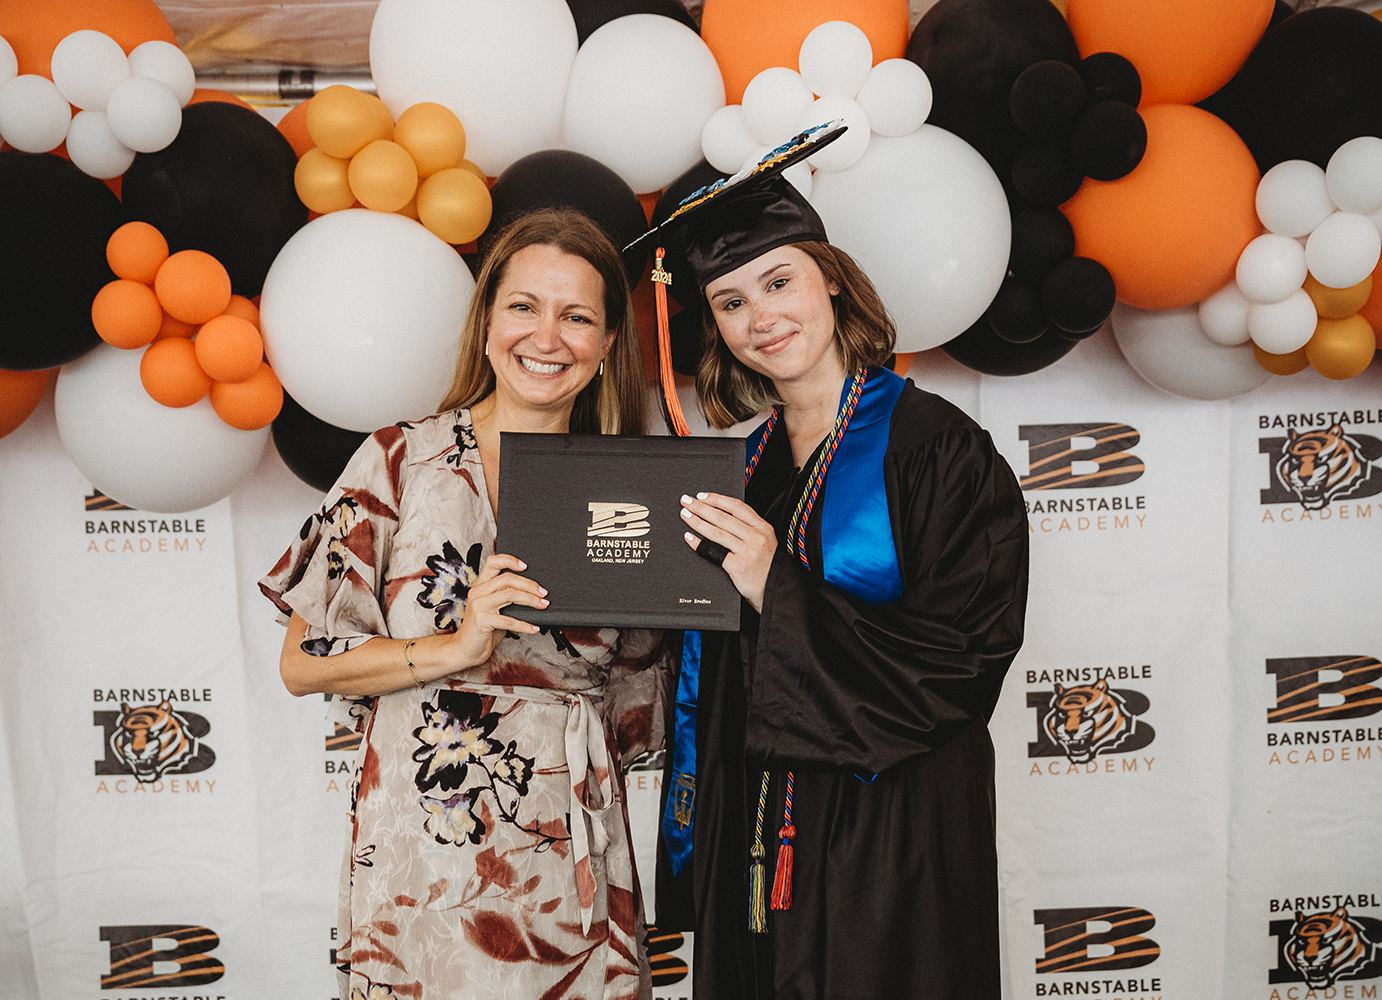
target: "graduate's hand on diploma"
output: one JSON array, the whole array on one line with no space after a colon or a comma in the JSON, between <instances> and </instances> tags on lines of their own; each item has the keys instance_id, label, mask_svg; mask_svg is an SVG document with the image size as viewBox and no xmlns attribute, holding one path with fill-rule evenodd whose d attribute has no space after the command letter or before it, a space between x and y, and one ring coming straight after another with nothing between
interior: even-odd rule
<instances>
[{"instance_id":1,"label":"graduate's hand on diploma","mask_svg":"<svg viewBox=\"0 0 1382 1000\"><path fill-rule=\"evenodd\" d=\"M761 612L765 585L778 542L771 525L763 519L744 501L713 493L698 493L696 497L682 495L682 515L690 531L685 536L686 543L699 554L721 564L740 593L756 611ZM725 550L721 560L720 549Z\"/></svg>"},{"instance_id":2,"label":"graduate's hand on diploma","mask_svg":"<svg viewBox=\"0 0 1382 1000\"><path fill-rule=\"evenodd\" d=\"M535 582L517 574L527 568L525 563L513 555L493 554L486 560L466 599L464 615L454 636L453 652L457 670L484 663L507 631L523 634L538 633L539 627L502 614L499 609L514 604L544 609L549 603L545 598L547 591Z\"/></svg>"}]
</instances>

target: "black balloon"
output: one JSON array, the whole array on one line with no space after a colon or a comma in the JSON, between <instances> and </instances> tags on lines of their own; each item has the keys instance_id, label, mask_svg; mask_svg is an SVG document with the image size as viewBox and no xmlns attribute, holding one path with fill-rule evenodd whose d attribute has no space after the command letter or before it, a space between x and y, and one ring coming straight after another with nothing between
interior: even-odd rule
<instances>
[{"instance_id":1,"label":"black balloon","mask_svg":"<svg viewBox=\"0 0 1382 1000\"><path fill-rule=\"evenodd\" d=\"M1009 276L1003 282L994 300L984 314L993 332L1006 342L1016 344L1030 343L1043 335L1048 329L1049 323L1043 309L1037 288L1028 281Z\"/></svg>"},{"instance_id":2,"label":"black balloon","mask_svg":"<svg viewBox=\"0 0 1382 1000\"><path fill-rule=\"evenodd\" d=\"M519 159L502 172L491 189L493 213L490 225L478 241L482 260L503 227L518 217L539 208L570 207L584 212L602 228L617 248L623 248L647 230L646 216L636 194L613 170L589 156L568 150L542 150ZM631 282L639 281L647 261L647 254L625 255L624 263Z\"/></svg>"},{"instance_id":3,"label":"black balloon","mask_svg":"<svg viewBox=\"0 0 1382 1000\"><path fill-rule=\"evenodd\" d=\"M1233 82L1233 112L1230 120L1264 172L1285 159L1305 159L1324 167L1332 153L1344 142L1363 135L1382 136L1382 21L1353 8L1321 7L1294 14L1267 31Z\"/></svg>"},{"instance_id":4,"label":"black balloon","mask_svg":"<svg viewBox=\"0 0 1382 1000\"><path fill-rule=\"evenodd\" d=\"M1066 217L1055 208L1031 208L1018 213L1013 220L1012 239L1009 268L1018 277L1041 279L1052 267L1075 254L1075 241L1073 228Z\"/></svg>"},{"instance_id":5,"label":"black balloon","mask_svg":"<svg viewBox=\"0 0 1382 1000\"><path fill-rule=\"evenodd\" d=\"M1019 74L1010 92L1009 109L1014 123L1024 135L1036 138L1066 135L1086 104L1086 86L1079 72L1067 63L1057 60L1044 60L1033 64Z\"/></svg>"},{"instance_id":6,"label":"black balloon","mask_svg":"<svg viewBox=\"0 0 1382 1000\"><path fill-rule=\"evenodd\" d=\"M103 286L115 278L106 261L106 245L112 232L127 221L120 202L106 184L89 176L60 156L7 150L0 153L0 369L31 371L55 367L76 359L101 343L90 318L93 298Z\"/></svg>"},{"instance_id":7,"label":"black balloon","mask_svg":"<svg viewBox=\"0 0 1382 1000\"><path fill-rule=\"evenodd\" d=\"M943 345L943 350L954 359L967 367L985 374L999 376L1015 376L1028 374L1049 366L1075 348L1075 342L1060 336L1053 329L1027 344L1015 344L1005 341L994 332L986 320L981 318L977 323L955 338Z\"/></svg>"},{"instance_id":8,"label":"black balloon","mask_svg":"<svg viewBox=\"0 0 1382 1000\"><path fill-rule=\"evenodd\" d=\"M685 255L684 231L674 227L660 243L666 252L663 267L672 275L671 294L687 309L699 309L700 293ZM667 220L686 198L698 190L727 176L702 160L668 185L659 198L651 218L652 225L656 226Z\"/></svg>"},{"instance_id":9,"label":"black balloon","mask_svg":"<svg viewBox=\"0 0 1382 1000\"><path fill-rule=\"evenodd\" d=\"M1238 78L1242 71L1240 67L1239 73L1216 92L1195 105L1218 116L1237 131L1236 114L1233 95ZM1275 0L1271 17L1267 30L1269 31L1282 21L1296 12L1282 0Z\"/></svg>"},{"instance_id":10,"label":"black balloon","mask_svg":"<svg viewBox=\"0 0 1382 1000\"><path fill-rule=\"evenodd\" d=\"M1141 161L1147 147L1147 132L1145 123L1137 109L1120 101L1106 100L1092 106L1080 117L1071 136L1071 156L1075 169L1085 176L1104 181L1116 180L1129 174Z\"/></svg>"},{"instance_id":11,"label":"black balloon","mask_svg":"<svg viewBox=\"0 0 1382 1000\"><path fill-rule=\"evenodd\" d=\"M1055 266L1041 282L1040 294L1042 307L1053 326L1066 335L1079 337L1088 336L1100 328L1112 311L1116 295L1115 283L1107 269L1097 261L1083 257L1073 257Z\"/></svg>"},{"instance_id":12,"label":"black balloon","mask_svg":"<svg viewBox=\"0 0 1382 1000\"><path fill-rule=\"evenodd\" d=\"M356 432L334 426L309 413L285 393L282 410L271 426L274 443L285 464L304 483L324 492L332 487L355 452L369 435L365 432Z\"/></svg>"},{"instance_id":13,"label":"black balloon","mask_svg":"<svg viewBox=\"0 0 1382 1000\"><path fill-rule=\"evenodd\" d=\"M1093 104L1108 100L1119 101L1136 109L1141 99L1141 86L1140 75L1131 61L1116 52L1097 52L1086 57L1079 63L1079 72L1087 86L1089 102Z\"/></svg>"},{"instance_id":14,"label":"black balloon","mask_svg":"<svg viewBox=\"0 0 1382 1000\"><path fill-rule=\"evenodd\" d=\"M1009 113L1009 96L1019 73L1035 62L1053 59L1076 65L1081 55L1062 14L1050 0L940 0L919 20L904 54L925 69L933 88L933 106L927 122L959 135L985 157L1009 191L1010 161L1022 138Z\"/></svg>"},{"instance_id":15,"label":"black balloon","mask_svg":"<svg viewBox=\"0 0 1382 1000\"><path fill-rule=\"evenodd\" d=\"M1075 168L1063 147L1052 142L1031 142L1018 149L1013 157L1011 169L1012 188L1021 199L1033 206L1054 206L1069 200L1079 188L1084 176Z\"/></svg>"},{"instance_id":16,"label":"black balloon","mask_svg":"<svg viewBox=\"0 0 1382 1000\"><path fill-rule=\"evenodd\" d=\"M252 298L260 294L268 269L285 242L307 222L308 210L297 197L293 179L297 159L290 144L273 125L253 111L223 101L206 101L185 107L179 136L166 148L155 153L137 154L122 183L122 199L131 218L152 224L162 232L172 252L195 248L215 256L229 272L234 292Z\"/></svg>"},{"instance_id":17,"label":"black balloon","mask_svg":"<svg viewBox=\"0 0 1382 1000\"><path fill-rule=\"evenodd\" d=\"M698 32L697 26L684 5L674 0L567 0L578 32L578 44L583 44L595 30L612 20L632 14L656 14L672 18Z\"/></svg>"}]
</instances>

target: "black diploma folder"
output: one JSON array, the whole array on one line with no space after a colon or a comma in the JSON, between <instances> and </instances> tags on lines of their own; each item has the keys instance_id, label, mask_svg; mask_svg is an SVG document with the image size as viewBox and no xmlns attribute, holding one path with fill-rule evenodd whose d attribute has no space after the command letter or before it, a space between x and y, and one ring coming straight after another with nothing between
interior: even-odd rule
<instances>
[{"instance_id":1,"label":"black diploma folder","mask_svg":"<svg viewBox=\"0 0 1382 1000\"><path fill-rule=\"evenodd\" d=\"M710 491L742 499L744 488L744 441L737 438L533 434L502 432L497 551L517 556L529 566L523 575L547 588L550 605L543 610L510 604L503 613L537 625L634 627L736 631L739 627L741 598L723 569L696 555L685 541L680 496Z\"/></svg>"}]
</instances>

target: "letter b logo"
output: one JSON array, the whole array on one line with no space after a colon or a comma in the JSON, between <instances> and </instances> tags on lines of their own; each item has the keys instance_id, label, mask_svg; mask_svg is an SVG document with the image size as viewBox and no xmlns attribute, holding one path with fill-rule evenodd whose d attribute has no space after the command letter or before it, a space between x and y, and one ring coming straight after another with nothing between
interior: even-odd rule
<instances>
[{"instance_id":1,"label":"letter b logo","mask_svg":"<svg viewBox=\"0 0 1382 1000\"><path fill-rule=\"evenodd\" d=\"M1022 490L1068 489L1121 486L1138 479L1146 469L1139 457L1125 450L1138 444L1140 436L1137 430L1127 425L1108 423L1019 426L1019 438L1028 443L1028 474L1020 479Z\"/></svg>"},{"instance_id":2,"label":"letter b logo","mask_svg":"<svg viewBox=\"0 0 1382 1000\"><path fill-rule=\"evenodd\" d=\"M1149 964L1159 958L1160 948L1157 942L1141 935L1156 925L1154 915L1143 909L1128 906L1034 910L1034 922L1044 928L1044 956L1036 961L1036 972L1042 973L1088 972L1135 968Z\"/></svg>"},{"instance_id":3,"label":"letter b logo","mask_svg":"<svg viewBox=\"0 0 1382 1000\"><path fill-rule=\"evenodd\" d=\"M1382 689L1372 684L1382 678L1382 665L1376 658L1359 656L1322 656L1272 659L1266 659L1266 672L1276 676L1276 705L1267 711L1270 723L1321 721L1367 717L1382 710Z\"/></svg>"},{"instance_id":4,"label":"letter b logo","mask_svg":"<svg viewBox=\"0 0 1382 1000\"><path fill-rule=\"evenodd\" d=\"M207 927L175 925L127 925L100 927L100 940L110 942L110 974L101 976L101 990L117 990L196 986L213 982L224 976L225 968L220 961L207 953L220 945L219 937Z\"/></svg>"}]
</instances>

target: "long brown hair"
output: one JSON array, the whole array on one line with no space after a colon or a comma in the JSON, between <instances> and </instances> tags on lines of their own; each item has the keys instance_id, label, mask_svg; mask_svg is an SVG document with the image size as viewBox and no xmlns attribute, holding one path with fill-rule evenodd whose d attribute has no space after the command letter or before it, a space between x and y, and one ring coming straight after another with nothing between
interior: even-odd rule
<instances>
[{"instance_id":1,"label":"long brown hair","mask_svg":"<svg viewBox=\"0 0 1382 1000\"><path fill-rule=\"evenodd\" d=\"M790 244L808 255L820 268L827 285L835 284L840 291L831 297L834 319L835 346L847 373L863 365L881 365L893 353L897 331L871 280L848 254L833 245L817 240ZM729 350L720 334L707 299L702 295L702 326L705 348L696 376L696 393L709 424L723 429L782 402L771 380L741 363Z\"/></svg>"},{"instance_id":2,"label":"long brown hair","mask_svg":"<svg viewBox=\"0 0 1382 1000\"><path fill-rule=\"evenodd\" d=\"M438 411L473 406L495 390L495 374L485 354L488 327L496 294L509 262L518 251L537 245L551 246L589 262L603 279L606 326L615 333L613 344L605 360L604 373L593 378L575 398L569 424L571 433L638 434L645 433L645 381L626 272L619 253L600 227L584 214L570 207L538 210L513 221L501 232L482 265L461 335L455 377Z\"/></svg>"}]
</instances>

